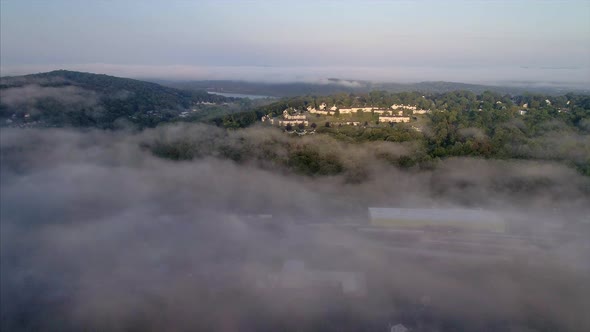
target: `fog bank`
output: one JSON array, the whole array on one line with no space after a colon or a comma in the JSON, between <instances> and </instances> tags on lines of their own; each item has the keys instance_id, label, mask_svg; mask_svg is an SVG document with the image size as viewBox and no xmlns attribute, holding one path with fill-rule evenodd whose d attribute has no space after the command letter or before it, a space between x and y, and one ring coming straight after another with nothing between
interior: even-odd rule
<instances>
[{"instance_id":1,"label":"fog bank","mask_svg":"<svg viewBox=\"0 0 590 332\"><path fill-rule=\"evenodd\" d=\"M252 128L227 134L222 130L201 125L163 126L137 133L96 131L3 129L0 134L1 162L0 185L2 330L192 331L197 330L236 331L386 331L389 325L400 323L417 331L583 331L590 328L590 321L585 312L590 305L588 258L590 179L556 163L470 159L448 159L427 170L401 170L376 154L399 157L416 146L393 143L350 146L325 137L290 138L272 129ZM367 208L371 206L392 207L470 207L507 215L550 245L503 248L501 256L451 252L443 256L421 255L391 247L389 242L360 231L367 223ZM284 144L311 144L363 175L362 181L350 181L351 172L321 176L294 175L291 169L259 159L231 157L215 151L251 150L253 154L272 153L280 156ZM304 262L308 271L342 271L363 277L366 293L346 295L334 287L281 287L277 281L288 262ZM174 161L156 157L153 147L184 142L192 147L192 160ZM457 234L453 242L474 241L478 236Z\"/></svg>"}]
</instances>

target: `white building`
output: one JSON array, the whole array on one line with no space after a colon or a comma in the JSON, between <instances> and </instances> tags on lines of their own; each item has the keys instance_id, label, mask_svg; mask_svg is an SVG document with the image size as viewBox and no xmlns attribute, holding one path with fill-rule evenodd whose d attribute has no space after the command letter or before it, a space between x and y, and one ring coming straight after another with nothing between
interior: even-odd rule
<instances>
[{"instance_id":1,"label":"white building","mask_svg":"<svg viewBox=\"0 0 590 332\"><path fill-rule=\"evenodd\" d=\"M400 104L394 104L390 107L395 110L400 109L406 109L415 110L418 108L415 106Z\"/></svg>"},{"instance_id":2,"label":"white building","mask_svg":"<svg viewBox=\"0 0 590 332\"><path fill-rule=\"evenodd\" d=\"M324 109L318 109L320 110L311 107L310 105L307 109L310 113L315 114L329 115L330 113L331 112Z\"/></svg>"},{"instance_id":3,"label":"white building","mask_svg":"<svg viewBox=\"0 0 590 332\"><path fill-rule=\"evenodd\" d=\"M306 118L306 116L302 114L300 115L290 115L288 111L289 110L284 110L283 113L283 118L289 120L305 120Z\"/></svg>"},{"instance_id":4,"label":"white building","mask_svg":"<svg viewBox=\"0 0 590 332\"><path fill-rule=\"evenodd\" d=\"M419 110L413 110L413 114L426 114L432 112L429 110L425 110L421 109Z\"/></svg>"},{"instance_id":5,"label":"white building","mask_svg":"<svg viewBox=\"0 0 590 332\"><path fill-rule=\"evenodd\" d=\"M340 108L339 111L340 114L351 114L353 113L353 109L351 108Z\"/></svg>"},{"instance_id":6,"label":"white building","mask_svg":"<svg viewBox=\"0 0 590 332\"><path fill-rule=\"evenodd\" d=\"M371 107L363 107L361 108L353 108L352 107L353 111L370 112L375 108Z\"/></svg>"},{"instance_id":7,"label":"white building","mask_svg":"<svg viewBox=\"0 0 590 332\"><path fill-rule=\"evenodd\" d=\"M379 116L379 122L388 122L395 123L410 122L410 117L398 116Z\"/></svg>"},{"instance_id":8,"label":"white building","mask_svg":"<svg viewBox=\"0 0 590 332\"><path fill-rule=\"evenodd\" d=\"M288 126L286 125L296 126L300 124L303 124L304 126L308 126L309 122L306 120L302 120L298 119L300 120L279 120L278 123L279 126ZM273 123L275 122L270 122Z\"/></svg>"}]
</instances>

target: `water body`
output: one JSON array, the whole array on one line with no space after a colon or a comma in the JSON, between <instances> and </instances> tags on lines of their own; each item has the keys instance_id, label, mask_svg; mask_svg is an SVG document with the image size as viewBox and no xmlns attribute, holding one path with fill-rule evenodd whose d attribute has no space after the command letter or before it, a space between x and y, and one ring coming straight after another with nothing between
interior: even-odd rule
<instances>
[{"instance_id":1,"label":"water body","mask_svg":"<svg viewBox=\"0 0 590 332\"><path fill-rule=\"evenodd\" d=\"M228 93L216 92L208 91L209 94L221 95L221 96L237 98L243 98L256 99L275 98L275 97L268 96L264 95L242 94L238 93Z\"/></svg>"}]
</instances>

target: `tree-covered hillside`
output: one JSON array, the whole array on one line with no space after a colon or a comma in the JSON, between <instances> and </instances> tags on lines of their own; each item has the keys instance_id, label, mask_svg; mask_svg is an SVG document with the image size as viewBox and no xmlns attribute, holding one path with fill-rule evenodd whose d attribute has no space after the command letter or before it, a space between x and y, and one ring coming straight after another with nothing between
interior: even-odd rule
<instances>
[{"instance_id":1,"label":"tree-covered hillside","mask_svg":"<svg viewBox=\"0 0 590 332\"><path fill-rule=\"evenodd\" d=\"M286 99L248 112L229 115L217 118L213 122L219 126L230 128L246 127L259 122L263 115L278 116L287 108L304 111L309 107L316 108L323 103L340 107L356 107L373 106L386 108L393 104L407 104L432 111L424 115L413 115L410 123L392 124L361 120L365 115L356 114L338 115L329 117L309 114L307 119L313 132L317 134L326 134L345 142L360 143L372 141L411 142L418 143L420 154L408 155L405 164L414 165L422 161L449 157L466 156L500 159L527 159L560 161L578 169L583 174L590 175L590 96L571 94L560 96L550 96L538 94L527 94L515 96L486 92L478 95L465 91L436 94L405 93L390 93L382 91L375 91L365 94L340 94L328 96L311 96ZM341 125L347 121L360 121L360 126Z\"/></svg>"},{"instance_id":2,"label":"tree-covered hillside","mask_svg":"<svg viewBox=\"0 0 590 332\"><path fill-rule=\"evenodd\" d=\"M192 108L200 103L221 103L231 101L231 98L209 94L204 91L185 91L138 80L95 74L61 70L24 76L2 78L0 84L1 101L0 106L0 121L4 124L14 124L42 126L70 126L112 128L116 127L118 123L129 122L140 127L150 127L164 121L171 121L182 112Z\"/></svg>"}]
</instances>

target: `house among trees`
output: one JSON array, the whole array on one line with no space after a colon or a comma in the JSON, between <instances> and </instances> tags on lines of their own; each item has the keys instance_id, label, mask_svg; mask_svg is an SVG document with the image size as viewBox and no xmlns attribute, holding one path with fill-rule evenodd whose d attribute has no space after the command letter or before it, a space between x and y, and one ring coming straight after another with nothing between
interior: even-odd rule
<instances>
[{"instance_id":1,"label":"house among trees","mask_svg":"<svg viewBox=\"0 0 590 332\"><path fill-rule=\"evenodd\" d=\"M321 108L319 110L310 106L308 106L307 109L310 113L314 114L329 115L330 115L330 111L326 111L324 106L324 108L319 107ZM324 105L326 104L321 104Z\"/></svg>"},{"instance_id":2,"label":"house among trees","mask_svg":"<svg viewBox=\"0 0 590 332\"><path fill-rule=\"evenodd\" d=\"M418 108L415 106L400 104L393 104L391 107L391 109L395 110L400 109L404 109L415 110Z\"/></svg>"},{"instance_id":3,"label":"house among trees","mask_svg":"<svg viewBox=\"0 0 590 332\"><path fill-rule=\"evenodd\" d=\"M426 114L431 112L430 110L426 110L420 109L418 110L413 110L413 114Z\"/></svg>"},{"instance_id":4,"label":"house among trees","mask_svg":"<svg viewBox=\"0 0 590 332\"><path fill-rule=\"evenodd\" d=\"M298 115L291 115L290 116L288 108L283 111L283 118L287 120L306 120L306 116L302 114Z\"/></svg>"},{"instance_id":5,"label":"house among trees","mask_svg":"<svg viewBox=\"0 0 590 332\"><path fill-rule=\"evenodd\" d=\"M294 126L298 126L299 124L303 124L304 126L308 126L309 124L310 123L306 120L302 120L298 119L299 120L279 120L278 123L279 126L287 126L289 125Z\"/></svg>"}]
</instances>

